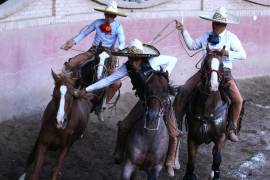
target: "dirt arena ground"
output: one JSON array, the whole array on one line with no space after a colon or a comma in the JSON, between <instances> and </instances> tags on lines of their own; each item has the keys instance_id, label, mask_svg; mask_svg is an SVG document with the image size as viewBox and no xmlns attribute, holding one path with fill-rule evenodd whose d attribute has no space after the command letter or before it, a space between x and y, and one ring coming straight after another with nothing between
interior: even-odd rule
<instances>
[{"instance_id":1,"label":"dirt arena ground","mask_svg":"<svg viewBox=\"0 0 270 180\"><path fill-rule=\"evenodd\" d=\"M260 180L266 180L270 179L270 137L270 77L263 77L254 79L240 80L238 81L241 91L244 97L249 100L246 104L246 114L242 126L240 143L235 143L227 142L222 153L223 161L221 167L221 171L222 179L227 180L237 179ZM116 110L112 110L105 115L106 121L101 123L96 119L95 115L91 115L91 119L84 137L75 143L69 155L64 164L59 179L64 180L116 180L120 177L121 166L113 164L111 155L114 148L116 136L116 125L117 121L122 119L125 115L132 107L136 101L133 94L129 93L121 96L120 103L118 103ZM11 120L0 123L0 180L13 180L18 179L19 175L23 172L25 162L30 151L39 132L40 124L41 112L35 112L19 117L15 117ZM199 150L196 166L196 173L200 179L204 180L208 178L211 168L212 157L211 152L212 145L202 145ZM182 167L176 174L175 178L169 178L163 170L160 179L165 180L181 180L184 174L187 156L186 147L186 137L182 141L180 157ZM41 175L41 179L45 180L49 179L52 165L57 154L52 151L46 161ZM137 179L145 179L145 174L139 171Z\"/></svg>"}]
</instances>

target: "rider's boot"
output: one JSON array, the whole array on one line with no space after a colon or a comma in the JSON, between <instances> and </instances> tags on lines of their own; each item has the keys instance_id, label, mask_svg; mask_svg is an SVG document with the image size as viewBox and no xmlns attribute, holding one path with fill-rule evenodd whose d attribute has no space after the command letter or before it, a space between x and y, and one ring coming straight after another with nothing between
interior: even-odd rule
<instances>
[{"instance_id":1,"label":"rider's boot","mask_svg":"<svg viewBox=\"0 0 270 180\"><path fill-rule=\"evenodd\" d=\"M103 122L104 120L103 114L102 111L98 111L100 112L96 112L98 113L96 114L98 118L99 121Z\"/></svg>"},{"instance_id":2,"label":"rider's boot","mask_svg":"<svg viewBox=\"0 0 270 180\"><path fill-rule=\"evenodd\" d=\"M122 130L121 130L120 126L120 122L118 122L118 126L117 139L115 150L113 154L113 157L116 164L121 164L119 163L123 162L124 157L125 143L126 139L125 137L127 136L125 132Z\"/></svg>"},{"instance_id":3,"label":"rider's boot","mask_svg":"<svg viewBox=\"0 0 270 180\"><path fill-rule=\"evenodd\" d=\"M174 175L175 164L175 160L177 148L177 141L178 141L176 137L175 138L173 137L169 137L169 144L168 153L166 161L167 173L168 171L169 176L173 177Z\"/></svg>"},{"instance_id":4,"label":"rider's boot","mask_svg":"<svg viewBox=\"0 0 270 180\"><path fill-rule=\"evenodd\" d=\"M238 118L237 120L233 120L232 124L229 130L228 135L229 140L231 140L233 142L239 142L240 141L238 136L236 135L237 131Z\"/></svg>"},{"instance_id":5,"label":"rider's boot","mask_svg":"<svg viewBox=\"0 0 270 180\"><path fill-rule=\"evenodd\" d=\"M121 87L122 85L121 81L116 81L116 82L109 86L109 88L107 88L106 93L106 102L109 103L112 99L116 93Z\"/></svg>"}]
</instances>

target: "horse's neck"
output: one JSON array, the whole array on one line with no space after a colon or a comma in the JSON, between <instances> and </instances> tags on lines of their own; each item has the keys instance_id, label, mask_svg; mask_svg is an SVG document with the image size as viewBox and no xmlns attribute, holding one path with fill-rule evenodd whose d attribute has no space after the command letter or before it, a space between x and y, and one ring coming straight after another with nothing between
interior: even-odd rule
<instances>
[{"instance_id":1,"label":"horse's neck","mask_svg":"<svg viewBox=\"0 0 270 180\"><path fill-rule=\"evenodd\" d=\"M205 102L204 107L205 107L204 109L204 113L213 113L217 108L218 107L222 105L222 100L221 95L219 91L215 91L217 92L211 92L213 93L209 94Z\"/></svg>"}]
</instances>

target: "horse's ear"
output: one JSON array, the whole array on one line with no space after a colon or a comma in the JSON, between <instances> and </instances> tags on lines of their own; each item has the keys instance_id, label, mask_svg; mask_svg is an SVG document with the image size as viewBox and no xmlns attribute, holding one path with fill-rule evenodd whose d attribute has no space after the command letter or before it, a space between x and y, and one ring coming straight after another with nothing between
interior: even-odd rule
<instances>
[{"instance_id":1,"label":"horse's ear","mask_svg":"<svg viewBox=\"0 0 270 180\"><path fill-rule=\"evenodd\" d=\"M162 72L163 74L164 70L163 67L160 65L160 72Z\"/></svg>"},{"instance_id":2,"label":"horse's ear","mask_svg":"<svg viewBox=\"0 0 270 180\"><path fill-rule=\"evenodd\" d=\"M57 74L52 70L54 69L51 69L51 73L53 78L55 82L59 80L59 78Z\"/></svg>"},{"instance_id":3,"label":"horse's ear","mask_svg":"<svg viewBox=\"0 0 270 180\"><path fill-rule=\"evenodd\" d=\"M221 51L222 55L221 53L222 57L225 53L225 50L226 46L224 45Z\"/></svg>"},{"instance_id":4,"label":"horse's ear","mask_svg":"<svg viewBox=\"0 0 270 180\"><path fill-rule=\"evenodd\" d=\"M169 72L167 71L165 71L166 76L169 77Z\"/></svg>"}]
</instances>

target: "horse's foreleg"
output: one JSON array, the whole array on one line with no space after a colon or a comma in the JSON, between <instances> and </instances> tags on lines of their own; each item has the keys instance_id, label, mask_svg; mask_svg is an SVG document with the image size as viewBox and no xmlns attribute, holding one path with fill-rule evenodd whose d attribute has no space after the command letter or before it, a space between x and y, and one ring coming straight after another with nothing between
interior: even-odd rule
<instances>
[{"instance_id":1,"label":"horse's foreleg","mask_svg":"<svg viewBox=\"0 0 270 180\"><path fill-rule=\"evenodd\" d=\"M194 166L195 160L197 153L198 148L198 144L197 144L193 141L191 137L188 136L188 161L187 166L186 173L183 179L186 180L186 179L191 180L195 180L197 179L195 174L193 173L195 168Z\"/></svg>"},{"instance_id":2,"label":"horse's foreleg","mask_svg":"<svg viewBox=\"0 0 270 180\"><path fill-rule=\"evenodd\" d=\"M26 175L35 159L36 150L37 150L38 139L37 139L33 148L29 156L28 157L26 164L25 170L23 174L19 177L19 180L24 180L26 179Z\"/></svg>"},{"instance_id":3,"label":"horse's foreleg","mask_svg":"<svg viewBox=\"0 0 270 180\"><path fill-rule=\"evenodd\" d=\"M178 169L179 170L181 166L180 165L179 158L180 144L181 143L180 140L181 137L179 136L177 139L177 148L175 162L175 169Z\"/></svg>"},{"instance_id":4,"label":"horse's foreleg","mask_svg":"<svg viewBox=\"0 0 270 180\"><path fill-rule=\"evenodd\" d=\"M45 159L45 157L47 153L48 150L46 146L42 144L38 144L37 147L35 154L35 161L36 159L34 167L29 179L31 180L35 180L39 179L39 174Z\"/></svg>"},{"instance_id":5,"label":"horse's foreleg","mask_svg":"<svg viewBox=\"0 0 270 180\"><path fill-rule=\"evenodd\" d=\"M64 160L67 154L70 147L68 146L67 146L60 151L58 159L53 169L52 176L51 175L51 180L56 180L61 167L62 167L63 163Z\"/></svg>"},{"instance_id":6,"label":"horse's foreleg","mask_svg":"<svg viewBox=\"0 0 270 180\"><path fill-rule=\"evenodd\" d=\"M157 180L158 176L159 176L162 169L162 165L157 165L156 167L155 165L155 169L154 167L148 176L147 180Z\"/></svg>"},{"instance_id":7,"label":"horse's foreleg","mask_svg":"<svg viewBox=\"0 0 270 180\"><path fill-rule=\"evenodd\" d=\"M212 171L211 175L211 179L218 180L220 179L220 165L222 161L221 152L221 150L224 146L226 137L224 133L221 138L217 141L216 141L212 151L213 156Z\"/></svg>"},{"instance_id":8,"label":"horse's foreleg","mask_svg":"<svg viewBox=\"0 0 270 180\"><path fill-rule=\"evenodd\" d=\"M132 176L135 169L135 165L129 160L127 160L124 164L124 166L121 177L122 180L130 180Z\"/></svg>"}]
</instances>

